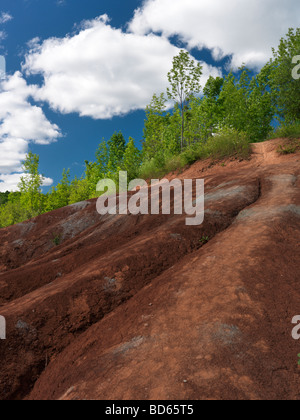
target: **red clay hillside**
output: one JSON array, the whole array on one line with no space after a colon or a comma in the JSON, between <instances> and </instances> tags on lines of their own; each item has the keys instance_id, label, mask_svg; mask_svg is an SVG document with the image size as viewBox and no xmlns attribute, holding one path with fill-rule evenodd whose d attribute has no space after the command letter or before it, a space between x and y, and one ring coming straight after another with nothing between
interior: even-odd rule
<instances>
[{"instance_id":1,"label":"red clay hillside","mask_svg":"<svg viewBox=\"0 0 300 420\"><path fill-rule=\"evenodd\" d=\"M211 399L300 399L300 371L297 366L300 343L292 339L292 318L300 313L300 153L281 155L277 150L285 141L279 139L253 145L252 158L241 162L229 160L222 164L199 161L178 176L182 178L205 178L205 222L199 227L185 227L185 216L99 216L94 199L46 214L24 223L0 230L0 313L7 319L7 340L0 342L0 399L60 399L65 400L88 399L166 399L170 400Z\"/></svg>"}]
</instances>

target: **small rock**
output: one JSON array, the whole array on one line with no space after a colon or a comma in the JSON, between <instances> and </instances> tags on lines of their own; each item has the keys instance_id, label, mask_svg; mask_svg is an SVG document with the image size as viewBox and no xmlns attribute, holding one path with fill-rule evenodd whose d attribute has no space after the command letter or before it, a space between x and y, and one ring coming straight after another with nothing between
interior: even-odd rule
<instances>
[{"instance_id":1,"label":"small rock","mask_svg":"<svg viewBox=\"0 0 300 420\"><path fill-rule=\"evenodd\" d=\"M170 234L170 237L174 239L181 240L182 238L183 237L179 234Z\"/></svg>"},{"instance_id":2,"label":"small rock","mask_svg":"<svg viewBox=\"0 0 300 420\"><path fill-rule=\"evenodd\" d=\"M16 328L20 330L24 330L29 331L30 327L29 326L26 322L24 322L21 320L19 320L16 325Z\"/></svg>"}]
</instances>

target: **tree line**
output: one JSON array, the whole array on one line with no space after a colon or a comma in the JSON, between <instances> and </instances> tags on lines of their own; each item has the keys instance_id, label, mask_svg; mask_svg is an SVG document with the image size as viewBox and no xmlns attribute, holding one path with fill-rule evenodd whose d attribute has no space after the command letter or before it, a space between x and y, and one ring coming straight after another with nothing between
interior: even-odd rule
<instances>
[{"instance_id":1,"label":"tree line","mask_svg":"<svg viewBox=\"0 0 300 420\"><path fill-rule=\"evenodd\" d=\"M254 74L244 65L235 72L231 71L224 77L210 77L202 89L201 82L202 68L200 63L194 61L188 52L182 50L173 60L172 68L168 74L169 87L165 93L154 93L150 103L146 108L142 150L137 148L132 137L126 142L122 132L114 133L108 141L102 141L96 150L94 161L85 161L85 171L81 178L71 179L70 170L64 169L61 181L46 194L41 193L44 179L39 170L39 156L29 152L23 165L24 175L21 179L17 192L0 193L0 227L4 227L77 202L97 197L96 186L100 179L109 178L117 181L119 171L128 171L128 181L139 177L144 178L160 175L203 157L224 157L230 155L246 157L251 142L264 141L273 134L275 121L281 133L291 133L300 138L300 81L292 77L294 58L300 55L300 28L289 30L286 37L282 38L277 49L273 49L273 56L258 73Z\"/></svg>"}]
</instances>

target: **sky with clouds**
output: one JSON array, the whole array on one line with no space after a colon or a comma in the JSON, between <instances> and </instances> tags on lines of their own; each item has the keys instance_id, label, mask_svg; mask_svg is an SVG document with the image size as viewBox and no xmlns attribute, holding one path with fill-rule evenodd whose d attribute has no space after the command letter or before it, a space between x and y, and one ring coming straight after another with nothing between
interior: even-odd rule
<instances>
[{"instance_id":1,"label":"sky with clouds","mask_svg":"<svg viewBox=\"0 0 300 420\"><path fill-rule=\"evenodd\" d=\"M46 187L59 181L63 168L71 168L72 175L81 176L84 159L92 160L95 151L102 138L108 139L115 131L122 130L126 137L133 136L137 144L141 142L145 107L150 101L153 94L165 91L167 84L167 73L171 67L173 58L181 48L186 48L203 66L202 86L210 75L218 76L245 63L254 70L258 70L271 56L271 48L277 46L280 38L285 35L290 27L298 27L300 12L299 0L227 0L145 0L84 0L1 0L0 11L0 191L15 190L22 172L22 161L29 150L39 154Z\"/></svg>"}]
</instances>

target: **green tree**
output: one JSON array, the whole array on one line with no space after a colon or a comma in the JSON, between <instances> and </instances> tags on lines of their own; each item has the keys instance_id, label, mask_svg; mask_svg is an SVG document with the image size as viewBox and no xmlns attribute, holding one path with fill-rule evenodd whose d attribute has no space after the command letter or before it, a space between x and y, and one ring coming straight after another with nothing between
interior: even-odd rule
<instances>
[{"instance_id":1,"label":"green tree","mask_svg":"<svg viewBox=\"0 0 300 420\"><path fill-rule=\"evenodd\" d=\"M200 79L202 74L202 67L199 63L195 64L195 62L187 51L181 50L178 56L175 56L173 60L173 66L171 70L168 74L168 79L170 86L167 90L168 97L177 103L181 114L181 150L183 150L184 144L185 120L185 114L189 102L193 96L201 91Z\"/></svg>"},{"instance_id":2,"label":"green tree","mask_svg":"<svg viewBox=\"0 0 300 420\"><path fill-rule=\"evenodd\" d=\"M176 103L172 113L168 113L165 117L164 124L165 125L162 146L165 152L166 157L180 153L181 149L181 116L179 108Z\"/></svg>"},{"instance_id":3,"label":"green tree","mask_svg":"<svg viewBox=\"0 0 300 420\"><path fill-rule=\"evenodd\" d=\"M143 155L145 159L151 159L157 155L157 154L162 152L163 145L166 128L168 124L167 121L168 117L166 115L166 99L163 93L158 96L154 94L150 103L146 108L146 117L144 129Z\"/></svg>"},{"instance_id":4,"label":"green tree","mask_svg":"<svg viewBox=\"0 0 300 420\"><path fill-rule=\"evenodd\" d=\"M217 130L223 113L222 102L220 99L220 95L224 81L224 79L219 77L215 78L211 76L208 80L203 90L203 98L193 98L190 104L190 118L188 122L189 145L199 142L206 142L211 135Z\"/></svg>"},{"instance_id":5,"label":"green tree","mask_svg":"<svg viewBox=\"0 0 300 420\"><path fill-rule=\"evenodd\" d=\"M123 158L126 148L126 142L122 132L117 133L115 132L108 142L109 156L108 167L108 171L111 173L115 173L119 170L118 169L122 164Z\"/></svg>"},{"instance_id":6,"label":"green tree","mask_svg":"<svg viewBox=\"0 0 300 420\"><path fill-rule=\"evenodd\" d=\"M106 142L103 140L99 145L97 150L96 153L96 159L97 163L98 175L99 179L100 179L106 176L105 175L108 169L109 159L109 148Z\"/></svg>"},{"instance_id":7,"label":"green tree","mask_svg":"<svg viewBox=\"0 0 300 420\"><path fill-rule=\"evenodd\" d=\"M226 78L219 98L220 104L221 116L219 124L219 128L232 128L240 132L245 133L252 142L264 140L272 129L271 124L274 114L274 108L272 104L272 97L269 86L270 66L265 66L258 75L252 77L249 70L243 66L239 69L241 73L236 77L231 71Z\"/></svg>"},{"instance_id":8,"label":"green tree","mask_svg":"<svg viewBox=\"0 0 300 420\"><path fill-rule=\"evenodd\" d=\"M43 207L43 198L41 192L41 188L44 181L44 177L40 174L39 169L39 155L29 152L23 164L23 170L25 175L21 177L18 187L21 193L21 197L20 201L21 205L26 211L29 217L33 217L38 215L42 213Z\"/></svg>"},{"instance_id":9,"label":"green tree","mask_svg":"<svg viewBox=\"0 0 300 420\"><path fill-rule=\"evenodd\" d=\"M95 198L97 194L96 191L96 186L99 181L100 177L99 176L99 168L97 164L97 162L93 162L85 161L86 168L85 171L86 191L86 195L85 199L88 199Z\"/></svg>"},{"instance_id":10,"label":"green tree","mask_svg":"<svg viewBox=\"0 0 300 420\"><path fill-rule=\"evenodd\" d=\"M79 180L75 175L75 177L71 182L70 189L70 193L69 204L73 204L79 202L89 199L88 191L89 191L87 179L83 177Z\"/></svg>"},{"instance_id":11,"label":"green tree","mask_svg":"<svg viewBox=\"0 0 300 420\"><path fill-rule=\"evenodd\" d=\"M259 74L252 78L250 85L250 92L248 100L247 120L248 120L246 131L253 142L265 140L273 129L271 124L275 114L275 109L273 105L269 82L270 72L270 66L265 66L260 72Z\"/></svg>"},{"instance_id":12,"label":"green tree","mask_svg":"<svg viewBox=\"0 0 300 420\"><path fill-rule=\"evenodd\" d=\"M124 155L123 163L123 167L122 170L127 171L128 177L128 181L130 181L138 177L139 170L141 163L141 153L135 146L133 138L130 137Z\"/></svg>"},{"instance_id":13,"label":"green tree","mask_svg":"<svg viewBox=\"0 0 300 420\"><path fill-rule=\"evenodd\" d=\"M70 183L70 170L65 170L64 168L61 180L56 187L51 189L51 190L47 195L46 203L45 207L45 211L50 211L67 206L69 202L71 190Z\"/></svg>"},{"instance_id":14,"label":"green tree","mask_svg":"<svg viewBox=\"0 0 300 420\"><path fill-rule=\"evenodd\" d=\"M300 120L300 85L299 80L295 80L292 76L293 69L295 65L293 62L293 58L300 55L300 28L294 29L290 28L285 38L281 39L277 50L273 48L273 57L268 65L271 65L272 69L270 79L273 96L274 105L276 106L279 119L287 122L288 123L293 123Z\"/></svg>"},{"instance_id":15,"label":"green tree","mask_svg":"<svg viewBox=\"0 0 300 420\"><path fill-rule=\"evenodd\" d=\"M27 213L21 205L20 200L21 196L21 192L10 192L8 195L8 199L6 203L0 206L0 227L4 227L9 226L22 221L27 218Z\"/></svg>"},{"instance_id":16,"label":"green tree","mask_svg":"<svg viewBox=\"0 0 300 420\"><path fill-rule=\"evenodd\" d=\"M246 92L245 87L238 86L238 80L231 71L225 79L222 91L220 95L220 100L222 104L223 112L222 118L220 122L220 128L226 127L229 128L233 128L239 131L243 130L245 123L245 118L247 110L247 105Z\"/></svg>"},{"instance_id":17,"label":"green tree","mask_svg":"<svg viewBox=\"0 0 300 420\"><path fill-rule=\"evenodd\" d=\"M59 207L64 207L68 205L69 204L70 192L70 169L66 170L65 168L63 171L62 178L56 189L57 190L58 198L58 203Z\"/></svg>"},{"instance_id":18,"label":"green tree","mask_svg":"<svg viewBox=\"0 0 300 420\"><path fill-rule=\"evenodd\" d=\"M7 191L3 193L1 191L0 196L0 206L6 204L8 202L9 192L10 191Z\"/></svg>"}]
</instances>

